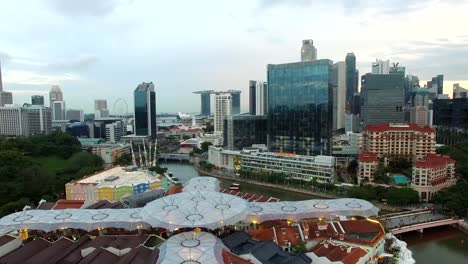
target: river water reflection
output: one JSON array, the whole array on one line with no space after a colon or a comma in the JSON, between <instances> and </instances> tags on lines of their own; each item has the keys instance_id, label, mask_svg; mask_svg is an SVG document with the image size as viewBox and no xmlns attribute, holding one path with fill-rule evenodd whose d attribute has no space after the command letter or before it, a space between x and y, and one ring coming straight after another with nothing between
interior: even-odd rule
<instances>
[{"instance_id":1,"label":"river water reflection","mask_svg":"<svg viewBox=\"0 0 468 264\"><path fill-rule=\"evenodd\" d=\"M408 242L408 247L413 253L413 258L419 263L432 263L455 264L468 263L468 235L450 227L423 230L423 234L416 232L411 232L403 235L399 235L398 238ZM253 185L241 184L241 191L270 196L286 201L291 201L311 199L316 197L309 195L287 192L271 188ZM191 178L199 176L197 171L190 164L182 163L162 163L161 166L168 168L168 171L173 172L175 177L179 178L182 184ZM221 188L228 188L232 182L230 181L221 180Z\"/></svg>"}]
</instances>

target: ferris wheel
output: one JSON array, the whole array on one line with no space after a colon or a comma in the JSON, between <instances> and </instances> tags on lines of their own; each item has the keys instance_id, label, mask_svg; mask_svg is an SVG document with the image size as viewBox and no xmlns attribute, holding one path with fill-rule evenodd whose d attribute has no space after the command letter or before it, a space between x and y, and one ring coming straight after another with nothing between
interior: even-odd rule
<instances>
[{"instance_id":1,"label":"ferris wheel","mask_svg":"<svg viewBox=\"0 0 468 264\"><path fill-rule=\"evenodd\" d=\"M118 98L114 103L113 105L112 114L113 115L120 117L126 117L128 114L128 105L124 98Z\"/></svg>"}]
</instances>

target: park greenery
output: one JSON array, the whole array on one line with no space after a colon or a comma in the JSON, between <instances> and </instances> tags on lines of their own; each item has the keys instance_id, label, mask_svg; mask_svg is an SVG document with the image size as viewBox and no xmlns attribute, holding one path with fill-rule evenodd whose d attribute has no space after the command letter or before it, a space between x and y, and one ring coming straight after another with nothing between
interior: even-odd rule
<instances>
[{"instance_id":1,"label":"park greenery","mask_svg":"<svg viewBox=\"0 0 468 264\"><path fill-rule=\"evenodd\" d=\"M103 162L101 158L87 151L83 151L79 142L76 138L64 133L58 132L54 132L47 135L36 135L29 137L5 138L0 138L0 186L0 216L22 209L26 205L36 205L40 199L45 199L48 201L53 201L64 197L64 187L67 182L95 172L102 169Z\"/></svg>"},{"instance_id":2,"label":"park greenery","mask_svg":"<svg viewBox=\"0 0 468 264\"><path fill-rule=\"evenodd\" d=\"M190 151L190 155L200 155L208 151L209 146L213 145L212 144L211 142L204 141L206 142L202 142L200 148L195 147L191 153Z\"/></svg>"},{"instance_id":3,"label":"park greenery","mask_svg":"<svg viewBox=\"0 0 468 264\"><path fill-rule=\"evenodd\" d=\"M465 180L460 180L457 184L446 189L442 190L435 194L434 198L434 202L439 205L441 205L444 209L455 213L459 215L464 217L468 212L468 182Z\"/></svg>"},{"instance_id":4,"label":"park greenery","mask_svg":"<svg viewBox=\"0 0 468 264\"><path fill-rule=\"evenodd\" d=\"M444 146L437 149L437 153L443 155L448 155L453 159L456 161L456 173L460 176L464 178L466 180L468 180L468 140L466 140L458 144L451 146Z\"/></svg>"}]
</instances>

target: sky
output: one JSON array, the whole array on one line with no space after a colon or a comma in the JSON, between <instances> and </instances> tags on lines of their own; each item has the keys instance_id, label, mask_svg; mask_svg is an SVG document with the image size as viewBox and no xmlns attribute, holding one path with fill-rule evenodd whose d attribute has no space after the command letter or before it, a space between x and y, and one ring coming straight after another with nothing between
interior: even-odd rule
<instances>
[{"instance_id":1,"label":"sky","mask_svg":"<svg viewBox=\"0 0 468 264\"><path fill-rule=\"evenodd\" d=\"M453 83L458 82L464 87L468 87L468 31L465 23L468 12L468 0L290 0L203 0L191 1L173 0L169 1L151 0L14 0L0 0L0 59L2 66L4 89L13 92L16 105L29 101L32 94L47 95L52 85L57 84L62 88L67 107L93 112L93 99L107 99L110 111L122 111L125 100L131 113L133 105L133 91L139 83L153 81L156 87L158 112L197 112L201 109L199 97L191 92L201 90L242 89L241 109L248 112L248 80L266 80L266 65L299 61L302 39L313 39L320 59L344 60L347 52L355 52L360 75L370 71L371 62L378 58L398 62L407 69L407 73L419 76L420 80L428 80L438 74L445 74L444 92L451 95Z\"/></svg>"}]
</instances>

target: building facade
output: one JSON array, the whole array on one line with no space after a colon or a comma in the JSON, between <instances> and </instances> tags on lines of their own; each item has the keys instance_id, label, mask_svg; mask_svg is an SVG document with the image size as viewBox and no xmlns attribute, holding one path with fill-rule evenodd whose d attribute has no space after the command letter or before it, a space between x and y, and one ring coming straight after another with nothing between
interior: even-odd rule
<instances>
[{"instance_id":1,"label":"building facade","mask_svg":"<svg viewBox=\"0 0 468 264\"><path fill-rule=\"evenodd\" d=\"M453 94L452 98L468 98L468 89L464 88L459 85L459 83L455 83L454 85L453 83Z\"/></svg>"},{"instance_id":2,"label":"building facade","mask_svg":"<svg viewBox=\"0 0 468 264\"><path fill-rule=\"evenodd\" d=\"M456 129L468 130L468 98L456 98L454 99L439 99L433 100L433 125L443 127L449 128Z\"/></svg>"},{"instance_id":3,"label":"building facade","mask_svg":"<svg viewBox=\"0 0 468 264\"><path fill-rule=\"evenodd\" d=\"M429 103L429 94L428 89L424 88L414 88L411 94L410 101L410 107L408 107L409 113L409 122L417 124L419 126L428 126L432 127L432 120L433 112Z\"/></svg>"},{"instance_id":4,"label":"building facade","mask_svg":"<svg viewBox=\"0 0 468 264\"><path fill-rule=\"evenodd\" d=\"M65 102L63 101L53 101L52 106L52 112L53 120L66 120L66 109Z\"/></svg>"},{"instance_id":5,"label":"building facade","mask_svg":"<svg viewBox=\"0 0 468 264\"><path fill-rule=\"evenodd\" d=\"M369 73L361 77L361 99L362 103L361 110L361 119L364 125L371 124L394 123L404 123L405 121L404 109L405 103L405 80L404 75L400 73L384 74L369 74Z\"/></svg>"},{"instance_id":6,"label":"building facade","mask_svg":"<svg viewBox=\"0 0 468 264\"><path fill-rule=\"evenodd\" d=\"M364 128L363 137L362 151L375 153L379 157L405 158L410 160L414 160L435 153L435 147L436 139L435 130L429 127L421 127L415 124L387 124L373 125L368 125Z\"/></svg>"},{"instance_id":7,"label":"building facade","mask_svg":"<svg viewBox=\"0 0 468 264\"><path fill-rule=\"evenodd\" d=\"M308 181L316 180L322 182L326 182L333 183L335 180L335 158L331 156L324 156L320 155L316 156L305 156L286 153L257 152L245 154L241 153L240 157L241 165L241 170L257 172L276 173L280 173L290 178Z\"/></svg>"},{"instance_id":8,"label":"building facade","mask_svg":"<svg viewBox=\"0 0 468 264\"><path fill-rule=\"evenodd\" d=\"M267 83L262 81L251 81L253 80L249 81L249 111L250 115L266 115L267 111Z\"/></svg>"},{"instance_id":9,"label":"building facade","mask_svg":"<svg viewBox=\"0 0 468 264\"><path fill-rule=\"evenodd\" d=\"M232 105L232 112L231 114L235 115L240 113L241 99L241 95L240 91L232 91L231 95Z\"/></svg>"},{"instance_id":10,"label":"building facade","mask_svg":"<svg viewBox=\"0 0 468 264\"><path fill-rule=\"evenodd\" d=\"M315 46L314 48L313 41L314 40L309 39L308 40L304 40L302 41L301 54L301 62L309 61L313 61L317 60L317 50Z\"/></svg>"},{"instance_id":11,"label":"building facade","mask_svg":"<svg viewBox=\"0 0 468 264\"><path fill-rule=\"evenodd\" d=\"M333 130L337 130L340 129L345 128L345 121L346 99L346 65L344 61L334 63L333 68L333 126Z\"/></svg>"},{"instance_id":12,"label":"building facade","mask_svg":"<svg viewBox=\"0 0 468 264\"><path fill-rule=\"evenodd\" d=\"M380 60L376 60L376 62L372 62L372 66L371 64L372 70L372 74L389 74L390 70L390 61L388 60L384 61Z\"/></svg>"},{"instance_id":13,"label":"building facade","mask_svg":"<svg viewBox=\"0 0 468 264\"><path fill-rule=\"evenodd\" d=\"M44 106L45 102L44 100L44 96L40 95L34 95L32 96L31 97L31 104L34 105Z\"/></svg>"},{"instance_id":14,"label":"building facade","mask_svg":"<svg viewBox=\"0 0 468 264\"><path fill-rule=\"evenodd\" d=\"M305 155L331 154L331 141L333 125L333 97L332 76L332 63L329 59L312 61L272 65L268 65L268 146L271 152L287 152Z\"/></svg>"},{"instance_id":15,"label":"building facade","mask_svg":"<svg viewBox=\"0 0 468 264\"><path fill-rule=\"evenodd\" d=\"M0 135L11 136L28 136L36 134L47 133L51 132L52 128L51 111L49 107L33 106L17 107L13 106L9 107L0 107Z\"/></svg>"},{"instance_id":16,"label":"building facade","mask_svg":"<svg viewBox=\"0 0 468 264\"><path fill-rule=\"evenodd\" d=\"M346 111L350 111L352 103L353 93L358 92L359 74L356 68L356 56L352 53L348 53L345 60L346 66Z\"/></svg>"},{"instance_id":17,"label":"building facade","mask_svg":"<svg viewBox=\"0 0 468 264\"><path fill-rule=\"evenodd\" d=\"M135 118L134 131L136 136L149 136L154 139L156 136L157 129L156 126L156 95L154 85L152 82L147 83L143 82L142 84L138 85L134 92Z\"/></svg>"},{"instance_id":18,"label":"building facade","mask_svg":"<svg viewBox=\"0 0 468 264\"><path fill-rule=\"evenodd\" d=\"M224 128L224 119L232 114L232 96L229 94L216 94L215 97L215 106L216 106L214 118L214 132L218 134L223 134Z\"/></svg>"},{"instance_id":19,"label":"building facade","mask_svg":"<svg viewBox=\"0 0 468 264\"><path fill-rule=\"evenodd\" d=\"M231 150L241 150L246 147L250 147L256 144L267 144L267 117L265 116L254 115L244 114L235 115L227 116L224 122L224 130L223 134L224 142L224 148Z\"/></svg>"},{"instance_id":20,"label":"building facade","mask_svg":"<svg viewBox=\"0 0 468 264\"><path fill-rule=\"evenodd\" d=\"M108 124L105 125L106 133L106 140L110 142L119 142L121 139L125 134L125 125L123 121L118 121Z\"/></svg>"},{"instance_id":21,"label":"building facade","mask_svg":"<svg viewBox=\"0 0 468 264\"><path fill-rule=\"evenodd\" d=\"M105 118L109 117L109 112L107 104L107 100L102 99L98 99L94 101L95 108L94 106L95 112L95 119L98 119Z\"/></svg>"},{"instance_id":22,"label":"building facade","mask_svg":"<svg viewBox=\"0 0 468 264\"><path fill-rule=\"evenodd\" d=\"M440 190L456 184L455 171L455 161L447 156L442 156L434 154L430 154L425 156L425 157L414 162L413 166L411 186L417 191L420 197L421 201L426 202L430 201L434 198L434 194Z\"/></svg>"},{"instance_id":23,"label":"building facade","mask_svg":"<svg viewBox=\"0 0 468 264\"><path fill-rule=\"evenodd\" d=\"M67 109L66 112L66 120L72 120L82 122L84 121L84 115L83 110L71 109Z\"/></svg>"},{"instance_id":24,"label":"building facade","mask_svg":"<svg viewBox=\"0 0 468 264\"><path fill-rule=\"evenodd\" d=\"M0 92L0 107L8 105L12 105L13 103L13 96L11 92L1 91Z\"/></svg>"},{"instance_id":25,"label":"building facade","mask_svg":"<svg viewBox=\"0 0 468 264\"><path fill-rule=\"evenodd\" d=\"M53 85L49 93L49 97L50 107L53 108L53 103L56 101L63 101L63 94L61 88L57 85Z\"/></svg>"},{"instance_id":26,"label":"building facade","mask_svg":"<svg viewBox=\"0 0 468 264\"><path fill-rule=\"evenodd\" d=\"M374 153L370 152L363 152L359 154L358 161L358 167L357 176L359 186L361 183L372 182L374 181L374 175L376 171L378 164L379 164L378 155Z\"/></svg>"}]
</instances>

